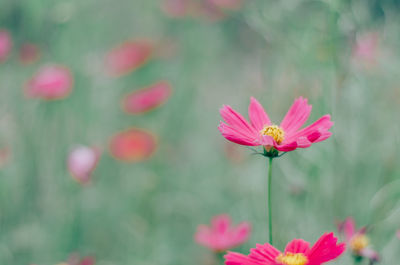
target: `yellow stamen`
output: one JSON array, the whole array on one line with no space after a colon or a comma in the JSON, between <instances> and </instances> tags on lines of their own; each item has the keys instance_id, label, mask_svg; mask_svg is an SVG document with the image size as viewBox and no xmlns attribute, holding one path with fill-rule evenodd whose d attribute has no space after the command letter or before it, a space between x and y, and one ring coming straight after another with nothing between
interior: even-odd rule
<instances>
[{"instance_id":1,"label":"yellow stamen","mask_svg":"<svg viewBox=\"0 0 400 265\"><path fill-rule=\"evenodd\" d=\"M276 125L268 125L270 126L266 126L259 132L263 135L267 135L272 137L276 142L276 143L280 144L283 142L284 138L284 133L283 129Z\"/></svg>"},{"instance_id":2,"label":"yellow stamen","mask_svg":"<svg viewBox=\"0 0 400 265\"><path fill-rule=\"evenodd\" d=\"M302 253L291 253L289 252L285 254L286 255L281 254L276 258L276 262L285 265L305 265L308 261L307 257Z\"/></svg>"},{"instance_id":3,"label":"yellow stamen","mask_svg":"<svg viewBox=\"0 0 400 265\"><path fill-rule=\"evenodd\" d=\"M350 241L350 248L355 252L359 252L363 249L369 245L369 239L366 235L362 234L360 234L353 236L353 237Z\"/></svg>"}]
</instances>

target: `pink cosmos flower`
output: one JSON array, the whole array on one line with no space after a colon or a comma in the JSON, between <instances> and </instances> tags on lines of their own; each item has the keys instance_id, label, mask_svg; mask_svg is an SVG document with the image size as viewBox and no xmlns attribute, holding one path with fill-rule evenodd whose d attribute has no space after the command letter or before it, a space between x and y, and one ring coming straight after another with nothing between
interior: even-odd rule
<instances>
[{"instance_id":1,"label":"pink cosmos flower","mask_svg":"<svg viewBox=\"0 0 400 265\"><path fill-rule=\"evenodd\" d=\"M39 69L39 71L27 82L26 87L26 93L28 97L35 98L40 98L46 100L55 100L59 99L64 98L71 92L73 84L73 79L72 75L70 71L67 67L59 65L48 65Z\"/></svg>"},{"instance_id":2,"label":"pink cosmos flower","mask_svg":"<svg viewBox=\"0 0 400 265\"><path fill-rule=\"evenodd\" d=\"M356 230L355 222L353 218L348 217L345 221L339 224L338 227L339 232L344 233L346 243L354 255L360 257L365 257L371 260L378 261L379 257L378 253L373 250L369 247L369 239L366 234L366 228L364 227L357 231Z\"/></svg>"},{"instance_id":3,"label":"pink cosmos flower","mask_svg":"<svg viewBox=\"0 0 400 265\"><path fill-rule=\"evenodd\" d=\"M2 62L6 60L11 51L12 45L12 40L10 35L8 31L0 29L0 62Z\"/></svg>"},{"instance_id":4,"label":"pink cosmos flower","mask_svg":"<svg viewBox=\"0 0 400 265\"><path fill-rule=\"evenodd\" d=\"M38 46L34 44L30 43L25 43L20 47L19 54L19 59L21 63L26 65L29 64L33 63L39 59L40 55L40 51Z\"/></svg>"},{"instance_id":5,"label":"pink cosmos flower","mask_svg":"<svg viewBox=\"0 0 400 265\"><path fill-rule=\"evenodd\" d=\"M157 142L155 136L151 133L142 129L136 128L131 128L113 136L110 142L109 148L111 153L113 157L119 160L127 162L137 162L145 160L149 158L155 151L157 147Z\"/></svg>"},{"instance_id":6,"label":"pink cosmos flower","mask_svg":"<svg viewBox=\"0 0 400 265\"><path fill-rule=\"evenodd\" d=\"M301 97L296 99L279 126L272 123L270 119L259 102L255 98L251 98L251 102L249 108L249 113L250 123L246 121L244 117L229 106L225 105L219 112L226 123L221 122L218 128L224 137L230 141L243 145L252 146L264 146L268 152L273 148L279 151L288 152L300 148L305 148L309 147L314 143L320 142L330 137L332 133L328 131L333 124L329 115L325 115L312 124L302 129L300 129L308 118L311 112L312 106L307 103L307 99Z\"/></svg>"},{"instance_id":7,"label":"pink cosmos flower","mask_svg":"<svg viewBox=\"0 0 400 265\"><path fill-rule=\"evenodd\" d=\"M100 149L84 146L76 146L70 153L68 157L67 163L68 169L71 175L79 182L84 184L90 181L91 175L97 164L99 160L100 156Z\"/></svg>"},{"instance_id":8,"label":"pink cosmos flower","mask_svg":"<svg viewBox=\"0 0 400 265\"><path fill-rule=\"evenodd\" d=\"M225 251L234 247L238 246L247 241L250 235L251 226L248 222L243 222L236 226L233 226L231 218L227 214L223 214L214 217L211 221L211 227L203 225L198 226L197 231L195 235L195 241L199 244L204 246L216 252L220 252Z\"/></svg>"},{"instance_id":9,"label":"pink cosmos flower","mask_svg":"<svg viewBox=\"0 0 400 265\"><path fill-rule=\"evenodd\" d=\"M112 76L116 76L116 77L127 74L143 65L149 60L152 55L154 49L153 45L150 41L144 40L131 40L123 43L119 45L114 48L107 54L106 59L106 68L108 73Z\"/></svg>"},{"instance_id":10,"label":"pink cosmos flower","mask_svg":"<svg viewBox=\"0 0 400 265\"><path fill-rule=\"evenodd\" d=\"M224 256L226 265L320 265L337 258L345 251L345 243L337 244L337 238L331 233L324 233L319 239L310 249L309 243L301 239L295 239L286 245L285 251L282 253L271 245L267 243L263 245L257 244L255 248L250 250L250 254L247 256L239 253L231 252Z\"/></svg>"},{"instance_id":11,"label":"pink cosmos flower","mask_svg":"<svg viewBox=\"0 0 400 265\"><path fill-rule=\"evenodd\" d=\"M171 93L171 87L168 82L164 81L160 81L148 87L131 93L126 96L123 101L123 108L127 113L134 114L138 114L149 111L159 106L165 102L169 97Z\"/></svg>"}]
</instances>

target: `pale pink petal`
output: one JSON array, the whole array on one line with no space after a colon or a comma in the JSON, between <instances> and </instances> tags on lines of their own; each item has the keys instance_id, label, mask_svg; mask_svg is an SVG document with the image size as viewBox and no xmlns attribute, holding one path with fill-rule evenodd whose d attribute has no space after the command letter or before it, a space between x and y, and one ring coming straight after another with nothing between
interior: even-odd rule
<instances>
[{"instance_id":1,"label":"pale pink petal","mask_svg":"<svg viewBox=\"0 0 400 265\"><path fill-rule=\"evenodd\" d=\"M363 248L360 252L361 256L362 256L374 261L379 261L380 257L379 259L379 254L377 252L370 248L366 247L367 248Z\"/></svg>"},{"instance_id":2,"label":"pale pink petal","mask_svg":"<svg viewBox=\"0 0 400 265\"><path fill-rule=\"evenodd\" d=\"M259 132L253 127L248 123L242 115L231 108L230 106L225 105L220 109L220 113L222 117L228 125L237 130L239 130L244 133L254 137L259 135Z\"/></svg>"},{"instance_id":3,"label":"pale pink petal","mask_svg":"<svg viewBox=\"0 0 400 265\"><path fill-rule=\"evenodd\" d=\"M221 215L215 216L211 221L212 228L214 232L218 234L222 234L226 233L229 227L231 226L232 222L231 217L225 214L223 214Z\"/></svg>"},{"instance_id":4,"label":"pale pink petal","mask_svg":"<svg viewBox=\"0 0 400 265\"><path fill-rule=\"evenodd\" d=\"M161 81L154 84L149 87L135 91L129 94L124 98L123 103L123 108L127 113L132 114L140 114L151 110L158 107L166 101L169 97L171 93L171 87L167 81Z\"/></svg>"},{"instance_id":5,"label":"pale pink petal","mask_svg":"<svg viewBox=\"0 0 400 265\"><path fill-rule=\"evenodd\" d=\"M297 99L296 99L282 121L280 127L282 127L286 134L291 134L298 130L307 120L311 112L312 106L307 104L307 100L301 97Z\"/></svg>"},{"instance_id":6,"label":"pale pink petal","mask_svg":"<svg viewBox=\"0 0 400 265\"><path fill-rule=\"evenodd\" d=\"M267 114L262 106L255 98L251 97L251 100L248 111L250 120L252 125L256 130L260 131L266 126L270 125L271 123L269 118Z\"/></svg>"},{"instance_id":7,"label":"pale pink petal","mask_svg":"<svg viewBox=\"0 0 400 265\"><path fill-rule=\"evenodd\" d=\"M238 245L248 240L251 230L251 225L247 222L241 222L234 230L233 228L232 235L233 239Z\"/></svg>"},{"instance_id":8,"label":"pale pink petal","mask_svg":"<svg viewBox=\"0 0 400 265\"><path fill-rule=\"evenodd\" d=\"M309 243L301 239L295 239L288 243L285 249L285 253L289 252L292 253L305 253L309 251Z\"/></svg>"},{"instance_id":9,"label":"pale pink petal","mask_svg":"<svg viewBox=\"0 0 400 265\"><path fill-rule=\"evenodd\" d=\"M337 238L331 233L326 233L320 237L320 238L313 246L307 254L309 262L307 265L319 265L334 259L341 255L344 252L346 247L344 243L337 244Z\"/></svg>"},{"instance_id":10,"label":"pale pink petal","mask_svg":"<svg viewBox=\"0 0 400 265\"><path fill-rule=\"evenodd\" d=\"M234 129L222 122L220 122L220 124L218 128L222 135L228 140L241 145L254 146L260 145L256 139L252 138L245 134L241 132Z\"/></svg>"},{"instance_id":11,"label":"pale pink petal","mask_svg":"<svg viewBox=\"0 0 400 265\"><path fill-rule=\"evenodd\" d=\"M78 181L82 183L87 183L90 179L92 171L94 170L98 162L100 155L99 149L83 146L78 146L71 151L68 157L67 166L68 164L68 169L71 175Z\"/></svg>"},{"instance_id":12,"label":"pale pink petal","mask_svg":"<svg viewBox=\"0 0 400 265\"><path fill-rule=\"evenodd\" d=\"M348 217L342 224L340 224L339 228L339 232L343 231L343 232L345 236L346 241L349 242L354 235L355 233L355 222L353 218L352 217Z\"/></svg>"},{"instance_id":13,"label":"pale pink petal","mask_svg":"<svg viewBox=\"0 0 400 265\"><path fill-rule=\"evenodd\" d=\"M196 243L205 246L209 248L213 248L213 246L210 242L212 241L212 232L210 228L204 225L199 225L195 234L195 238L194 236Z\"/></svg>"}]
</instances>

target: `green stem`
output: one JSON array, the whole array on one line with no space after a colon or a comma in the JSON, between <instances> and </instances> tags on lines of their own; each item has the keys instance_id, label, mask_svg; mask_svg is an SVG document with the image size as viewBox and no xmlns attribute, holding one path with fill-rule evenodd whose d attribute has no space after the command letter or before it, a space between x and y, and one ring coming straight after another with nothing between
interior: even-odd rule
<instances>
[{"instance_id":1,"label":"green stem","mask_svg":"<svg viewBox=\"0 0 400 265\"><path fill-rule=\"evenodd\" d=\"M268 191L267 198L268 214L268 218L269 236L269 244L273 245L272 226L272 209L271 196L272 170L272 165L273 157L269 157L268 177Z\"/></svg>"},{"instance_id":2,"label":"green stem","mask_svg":"<svg viewBox=\"0 0 400 265\"><path fill-rule=\"evenodd\" d=\"M223 252L215 252L216 260L216 264L219 265L224 265L224 255L227 253Z\"/></svg>"}]
</instances>

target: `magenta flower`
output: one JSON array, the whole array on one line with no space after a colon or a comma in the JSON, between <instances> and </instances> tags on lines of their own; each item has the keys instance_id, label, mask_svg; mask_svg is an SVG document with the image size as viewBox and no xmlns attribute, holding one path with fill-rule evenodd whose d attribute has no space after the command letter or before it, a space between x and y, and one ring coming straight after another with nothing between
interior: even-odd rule
<instances>
[{"instance_id":1,"label":"magenta flower","mask_svg":"<svg viewBox=\"0 0 400 265\"><path fill-rule=\"evenodd\" d=\"M75 179L79 182L83 184L90 182L91 175L95 168L99 160L100 156L100 149L84 146L78 146L71 151L68 157L67 163L68 169L70 173L73 177Z\"/></svg>"},{"instance_id":2,"label":"magenta flower","mask_svg":"<svg viewBox=\"0 0 400 265\"><path fill-rule=\"evenodd\" d=\"M107 54L106 59L106 68L108 73L112 76L118 77L129 73L140 67L148 61L152 55L154 50L153 44L147 40L131 40L123 43L119 45L114 48Z\"/></svg>"},{"instance_id":3,"label":"magenta flower","mask_svg":"<svg viewBox=\"0 0 400 265\"><path fill-rule=\"evenodd\" d=\"M232 248L240 245L248 240L250 233L251 227L249 223L243 222L236 226L233 227L231 217L225 214L223 214L214 217L211 221L211 227L204 225L199 225L197 231L195 235L195 241L199 244L204 246L210 249L215 252L220 252L225 251Z\"/></svg>"},{"instance_id":4,"label":"magenta flower","mask_svg":"<svg viewBox=\"0 0 400 265\"><path fill-rule=\"evenodd\" d=\"M346 243L352 252L355 257L364 257L374 261L379 261L379 254L369 247L370 241L366 234L366 228L364 227L357 231L356 230L355 222L353 218L348 217L345 221L339 224L338 227L339 232L344 234Z\"/></svg>"},{"instance_id":5,"label":"magenta flower","mask_svg":"<svg viewBox=\"0 0 400 265\"><path fill-rule=\"evenodd\" d=\"M123 108L127 113L134 114L140 114L151 110L163 104L169 97L171 93L171 87L168 82L164 81L160 81L148 87L131 93L126 96L123 101Z\"/></svg>"},{"instance_id":6,"label":"magenta flower","mask_svg":"<svg viewBox=\"0 0 400 265\"><path fill-rule=\"evenodd\" d=\"M251 98L251 102L249 108L249 113L250 123L246 121L244 117L226 104L219 112L226 123L220 121L219 129L223 136L230 141L243 145L252 146L264 146L268 152L273 148L279 151L287 152L292 151L298 148L305 148L309 147L314 143L320 142L330 137L332 133L329 130L333 123L329 115L325 115L312 124L302 129L300 129L308 118L311 112L312 106L307 104L307 100L301 97L296 99L279 126L272 123L270 119L259 102L255 98Z\"/></svg>"},{"instance_id":7,"label":"magenta flower","mask_svg":"<svg viewBox=\"0 0 400 265\"><path fill-rule=\"evenodd\" d=\"M278 250L271 245L267 243L263 245L257 244L255 248L250 250L250 254L247 256L239 253L231 252L224 256L226 265L320 265L337 258L345 251L345 243L337 244L337 238L331 233L326 233L320 237L318 241L310 248L309 243L301 239L295 239L288 243L283 253Z\"/></svg>"},{"instance_id":8,"label":"magenta flower","mask_svg":"<svg viewBox=\"0 0 400 265\"><path fill-rule=\"evenodd\" d=\"M64 98L69 95L72 89L73 83L73 79L72 75L70 71L67 67L59 65L48 65L39 69L39 71L27 82L26 87L26 93L28 97L34 98L38 98L46 100L55 100Z\"/></svg>"},{"instance_id":9,"label":"magenta flower","mask_svg":"<svg viewBox=\"0 0 400 265\"><path fill-rule=\"evenodd\" d=\"M6 60L11 51L12 47L12 40L10 35L8 31L0 29L0 62L2 62Z\"/></svg>"}]
</instances>

